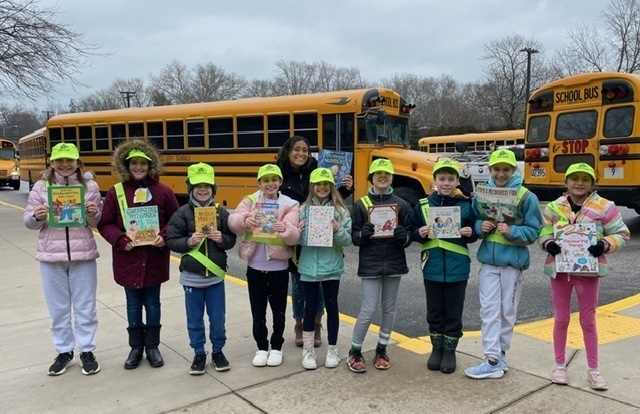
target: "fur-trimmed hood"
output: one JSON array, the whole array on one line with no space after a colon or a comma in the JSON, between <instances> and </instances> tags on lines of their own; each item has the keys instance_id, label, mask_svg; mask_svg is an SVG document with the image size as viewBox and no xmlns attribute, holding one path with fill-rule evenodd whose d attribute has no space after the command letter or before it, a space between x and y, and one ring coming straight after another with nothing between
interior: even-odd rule
<instances>
[{"instance_id":1,"label":"fur-trimmed hood","mask_svg":"<svg viewBox=\"0 0 640 414\"><path fill-rule=\"evenodd\" d=\"M158 150L153 143L146 139L134 139L122 142L114 151L112 164L115 171L119 176L122 182L126 182L132 180L132 176L128 168L128 163L126 158L133 149L142 151L151 159L149 169L149 179L157 180L160 173L162 172L163 164Z\"/></svg>"}]
</instances>

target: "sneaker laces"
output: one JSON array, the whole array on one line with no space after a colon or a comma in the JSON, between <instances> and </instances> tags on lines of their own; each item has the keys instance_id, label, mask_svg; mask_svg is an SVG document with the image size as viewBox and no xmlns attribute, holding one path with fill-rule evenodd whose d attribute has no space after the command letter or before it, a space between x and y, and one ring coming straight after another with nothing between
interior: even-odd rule
<instances>
[{"instance_id":1,"label":"sneaker laces","mask_svg":"<svg viewBox=\"0 0 640 414\"><path fill-rule=\"evenodd\" d=\"M80 354L82 355L81 356L81 359L83 363L87 363L94 362L96 361L95 357L91 351Z\"/></svg>"}]
</instances>

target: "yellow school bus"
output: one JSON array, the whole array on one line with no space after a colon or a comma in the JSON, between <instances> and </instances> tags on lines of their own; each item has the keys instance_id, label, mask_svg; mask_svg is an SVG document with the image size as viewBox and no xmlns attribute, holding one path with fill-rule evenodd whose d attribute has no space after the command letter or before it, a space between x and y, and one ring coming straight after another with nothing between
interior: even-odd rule
<instances>
[{"instance_id":1,"label":"yellow school bus","mask_svg":"<svg viewBox=\"0 0 640 414\"><path fill-rule=\"evenodd\" d=\"M18 149L13 141L0 138L0 186L10 186L15 190L19 190L21 181L20 179L18 155Z\"/></svg>"},{"instance_id":2,"label":"yellow school bus","mask_svg":"<svg viewBox=\"0 0 640 414\"><path fill-rule=\"evenodd\" d=\"M321 149L354 152L353 173L357 198L365 195L368 188L367 175L370 162L377 158L389 158L395 166L394 192L413 204L430 192L432 184L432 167L438 157L409 149L409 121L412 105L391 89L377 88L268 98L252 98L228 101L65 114L52 117L47 123L45 148L48 155L52 146L60 142L71 142L77 145L86 169L94 171L100 188L105 191L119 180L111 165L112 151L124 140L146 137L160 149L166 167L160 181L171 187L178 196L186 196L186 170L191 163L204 162L214 166L218 186L217 201L234 209L242 197L256 189L257 169L266 163L273 163L278 150L291 135L302 135L310 141L314 155ZM467 175L460 180L463 191L473 192L473 184Z\"/></svg>"},{"instance_id":3,"label":"yellow school bus","mask_svg":"<svg viewBox=\"0 0 640 414\"><path fill-rule=\"evenodd\" d=\"M524 129L518 130L488 131L489 132L424 137L418 140L418 144L421 150L432 153L447 153L471 151L491 151L498 147L524 145Z\"/></svg>"},{"instance_id":4,"label":"yellow school bus","mask_svg":"<svg viewBox=\"0 0 640 414\"><path fill-rule=\"evenodd\" d=\"M34 183L39 179L47 167L46 148L45 143L46 139L45 134L45 128L41 128L21 138L18 143L20 154L20 176L22 181L27 181L30 189L32 188Z\"/></svg>"},{"instance_id":5,"label":"yellow school bus","mask_svg":"<svg viewBox=\"0 0 640 414\"><path fill-rule=\"evenodd\" d=\"M553 200L564 192L564 176L567 169L572 163L585 162L592 166L596 172L598 193L620 205L635 209L640 215L640 75L611 72L581 74L560 79L545 85L533 93L527 105L525 155L525 185L543 200Z\"/></svg>"}]
</instances>

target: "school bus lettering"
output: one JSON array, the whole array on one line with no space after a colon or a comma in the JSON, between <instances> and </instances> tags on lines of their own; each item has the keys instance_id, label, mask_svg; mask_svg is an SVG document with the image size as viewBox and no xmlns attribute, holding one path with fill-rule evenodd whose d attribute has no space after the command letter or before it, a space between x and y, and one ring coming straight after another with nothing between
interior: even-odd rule
<instances>
[{"instance_id":1,"label":"school bus lettering","mask_svg":"<svg viewBox=\"0 0 640 414\"><path fill-rule=\"evenodd\" d=\"M379 96L382 101L382 105L387 107L394 108L399 108L399 99L385 96Z\"/></svg>"},{"instance_id":2,"label":"school bus lettering","mask_svg":"<svg viewBox=\"0 0 640 414\"><path fill-rule=\"evenodd\" d=\"M580 103L588 100L599 99L599 86L595 86L582 89L576 89L565 91L555 93L555 102L560 104L564 103L565 104Z\"/></svg>"},{"instance_id":3,"label":"school bus lettering","mask_svg":"<svg viewBox=\"0 0 640 414\"><path fill-rule=\"evenodd\" d=\"M589 140L573 140L571 141L566 141L562 143L562 154L585 153L589 145Z\"/></svg>"},{"instance_id":4,"label":"school bus lettering","mask_svg":"<svg viewBox=\"0 0 640 414\"><path fill-rule=\"evenodd\" d=\"M176 161L191 161L191 159L190 155L177 155L176 157Z\"/></svg>"}]
</instances>

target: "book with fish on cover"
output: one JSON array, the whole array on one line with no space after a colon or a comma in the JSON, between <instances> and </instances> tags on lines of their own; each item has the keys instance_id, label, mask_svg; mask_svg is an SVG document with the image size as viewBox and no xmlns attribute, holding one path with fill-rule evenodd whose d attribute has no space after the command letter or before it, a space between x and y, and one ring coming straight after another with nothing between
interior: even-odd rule
<instances>
[{"instance_id":1,"label":"book with fish on cover","mask_svg":"<svg viewBox=\"0 0 640 414\"><path fill-rule=\"evenodd\" d=\"M484 185L477 185L475 194L479 218L483 220L492 220L496 222L505 222L509 224L514 223L517 211L517 198L518 188L495 187L491 187Z\"/></svg>"}]
</instances>

